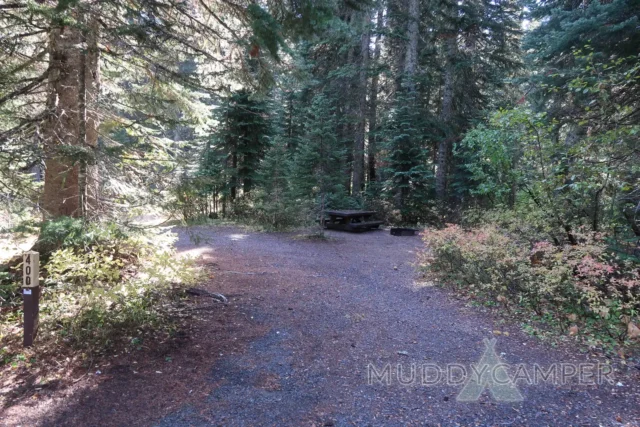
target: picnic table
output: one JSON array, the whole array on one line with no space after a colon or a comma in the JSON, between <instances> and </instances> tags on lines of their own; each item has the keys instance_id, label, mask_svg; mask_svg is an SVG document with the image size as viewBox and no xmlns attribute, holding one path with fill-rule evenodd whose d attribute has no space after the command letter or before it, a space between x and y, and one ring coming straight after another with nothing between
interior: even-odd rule
<instances>
[{"instance_id":1,"label":"picnic table","mask_svg":"<svg viewBox=\"0 0 640 427\"><path fill-rule=\"evenodd\" d=\"M372 219L376 212L372 211L352 210L325 210L324 215L329 217L325 221L325 227L329 229L334 229L338 230L355 232L376 229L384 222Z\"/></svg>"}]
</instances>

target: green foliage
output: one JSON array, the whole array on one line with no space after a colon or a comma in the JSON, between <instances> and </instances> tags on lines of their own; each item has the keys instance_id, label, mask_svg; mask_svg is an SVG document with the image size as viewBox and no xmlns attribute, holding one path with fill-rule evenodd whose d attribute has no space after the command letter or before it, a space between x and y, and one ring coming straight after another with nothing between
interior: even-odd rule
<instances>
[{"instance_id":1,"label":"green foliage","mask_svg":"<svg viewBox=\"0 0 640 427\"><path fill-rule=\"evenodd\" d=\"M501 110L493 114L489 119L487 124L481 124L467 133L462 142L455 147L454 154L463 162L463 167L470 172L470 181L467 185L467 191L476 196L489 197L495 203L515 203L515 193L521 185L523 180L522 171L518 166L523 156L523 146L530 146L535 142L530 130L540 126L534 115L523 109Z\"/></svg>"},{"instance_id":2,"label":"green foliage","mask_svg":"<svg viewBox=\"0 0 640 427\"><path fill-rule=\"evenodd\" d=\"M572 111L574 116L569 124L562 124L545 113L536 113L524 107L492 113L487 124L480 125L468 133L456 150L456 156L463 162L471 177L467 191L492 205L507 204L513 207L517 200L530 199L548 216L550 222L566 231L569 241L571 230L584 225L595 231L606 230L625 239L632 234L640 235L635 210L640 200L638 196L638 172L635 167L639 160L637 148L640 130L636 124L628 119L635 111L629 100L620 98L619 91L623 89L633 91L638 84L640 57L619 58L601 62L592 50L573 52L575 64L573 78L565 83L562 89L579 94L584 102Z\"/></svg>"},{"instance_id":3,"label":"green foliage","mask_svg":"<svg viewBox=\"0 0 640 427\"><path fill-rule=\"evenodd\" d=\"M426 231L423 237L428 248L421 256L421 264L429 277L475 300L497 303L503 314L525 320L532 316L538 319L545 319L546 324L537 326L552 328L556 334L569 334L571 326L577 326L585 343L608 346L612 341L617 345L633 345L627 333L630 324L638 324L640 304L640 264L620 257L608 250L602 235L591 233L577 233L579 241L576 245L557 246L546 240L528 241L492 224L467 230L455 225L450 225L441 230Z\"/></svg>"},{"instance_id":4,"label":"green foliage","mask_svg":"<svg viewBox=\"0 0 640 427\"><path fill-rule=\"evenodd\" d=\"M278 59L278 53L280 46L286 46L283 38L281 34L282 30L279 24L272 15L255 3L251 3L247 8L247 12L249 16L253 33L253 40L256 44L265 46L273 57Z\"/></svg>"},{"instance_id":5,"label":"green foliage","mask_svg":"<svg viewBox=\"0 0 640 427\"><path fill-rule=\"evenodd\" d=\"M0 307L19 307L20 303L18 288L13 280L13 276L8 272L0 272Z\"/></svg>"},{"instance_id":6,"label":"green foliage","mask_svg":"<svg viewBox=\"0 0 640 427\"><path fill-rule=\"evenodd\" d=\"M178 201L182 207L185 219L192 219L196 216L218 213L217 205L220 200L225 215L244 211L240 204L247 203L250 195L258 179L260 163L269 144L271 133L271 126L269 122L268 100L253 98L247 90L240 90L232 94L216 111L214 117L217 125L208 142L202 155L199 167L194 177L184 176L177 190Z\"/></svg>"},{"instance_id":7,"label":"green foliage","mask_svg":"<svg viewBox=\"0 0 640 427\"><path fill-rule=\"evenodd\" d=\"M40 244L52 250L48 256L42 258L41 275L45 278L42 283L40 333L46 342L60 340L76 348L103 350L144 331L167 332L171 327L172 315L166 310L173 305L169 302L183 286L197 282L203 277L191 260L177 257L173 248L176 237L167 230L146 230L126 229L114 223L85 223L80 220L64 217L43 224ZM9 276L0 278L0 296L4 308L16 302L15 283L5 281ZM19 318L10 317L1 326L3 335Z\"/></svg>"},{"instance_id":8,"label":"green foliage","mask_svg":"<svg viewBox=\"0 0 640 427\"><path fill-rule=\"evenodd\" d=\"M256 197L256 222L277 230L285 229L302 224L307 216L296 203L291 191L290 173L292 160L287 150L286 141L281 137L276 137L273 143L267 152L260 168L259 187Z\"/></svg>"},{"instance_id":9,"label":"green foliage","mask_svg":"<svg viewBox=\"0 0 640 427\"><path fill-rule=\"evenodd\" d=\"M419 109L415 93L404 89L397 97L395 108L391 112L382 135L386 147L387 159L387 173L389 178L385 186L386 197L391 200L399 214L399 222L409 224L416 224L434 219L428 205L433 198L433 173L427 166L428 153L421 143L424 139L424 127L423 112Z\"/></svg>"},{"instance_id":10,"label":"green foliage","mask_svg":"<svg viewBox=\"0 0 640 427\"><path fill-rule=\"evenodd\" d=\"M7 30L0 41L0 195L5 230L30 232L46 201L63 204L54 193L42 197L43 164L59 157L67 164L88 169L92 188L89 221L61 217L43 223L37 247L46 266L48 296L62 296L50 313L72 313L60 321L70 334L151 322L171 283L182 280L166 244L150 245L141 234L115 225L108 218L123 222L156 205L192 223L225 220L241 221L279 230L314 223L325 208L369 208L376 210L391 223L441 225L445 218L485 231L464 236L488 244L488 249L457 241L441 257L456 257L465 280L485 283L489 294L494 283L508 283L523 300L523 306L542 313L554 304L583 310L585 288L596 289L597 299L586 304L595 313L604 305L621 316L633 316L617 278L607 272L601 282L578 283L575 272L587 257L620 268L619 277L631 274L626 262L635 263L640 232L640 112L639 1L582 2L493 0L389 2L308 0L235 3L222 1L164 3L144 0L60 1L16 3L0 9L0 25ZM51 41L63 26L66 38L86 39L59 54L75 61L80 51L86 61L99 51L95 75L101 87L68 87L71 93L88 94L77 117L89 119L63 121L51 115L51 100L66 101L51 82L52 75L62 75ZM548 241L554 243L540 270L527 263L527 246ZM0 299L15 300L11 276L1 277ZM520 51L524 3L532 25L524 38L526 68ZM601 302L603 292L619 302L618 309ZM603 318L584 314L584 322L596 324ZM596 240L584 238L586 231L605 234ZM73 169L62 186L75 182ZM533 288L534 277L546 290Z\"/></svg>"},{"instance_id":11,"label":"green foliage","mask_svg":"<svg viewBox=\"0 0 640 427\"><path fill-rule=\"evenodd\" d=\"M324 209L344 207L342 203L346 203L347 194L344 184L344 169L345 149L340 145L335 133L337 118L335 110L329 98L322 94L314 96L306 116L304 131L305 144L300 146L294 155L291 174L293 195L301 204L309 206L314 215L318 215Z\"/></svg>"},{"instance_id":12,"label":"green foliage","mask_svg":"<svg viewBox=\"0 0 640 427\"><path fill-rule=\"evenodd\" d=\"M61 217L44 222L41 227L38 242L40 251L46 255L59 248L87 248L98 244L107 245L124 240L128 237L126 230L111 222L103 223L87 223L81 219L68 217Z\"/></svg>"}]
</instances>

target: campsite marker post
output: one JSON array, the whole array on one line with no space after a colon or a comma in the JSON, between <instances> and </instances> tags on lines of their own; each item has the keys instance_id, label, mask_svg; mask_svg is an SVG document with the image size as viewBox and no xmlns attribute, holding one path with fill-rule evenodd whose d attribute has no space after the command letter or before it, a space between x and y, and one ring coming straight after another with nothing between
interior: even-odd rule
<instances>
[{"instance_id":1,"label":"campsite marker post","mask_svg":"<svg viewBox=\"0 0 640 427\"><path fill-rule=\"evenodd\" d=\"M31 347L37 333L39 316L39 301L40 297L39 274L39 253L34 251L23 252L23 286L22 290L24 307L24 339L23 343L24 347Z\"/></svg>"}]
</instances>

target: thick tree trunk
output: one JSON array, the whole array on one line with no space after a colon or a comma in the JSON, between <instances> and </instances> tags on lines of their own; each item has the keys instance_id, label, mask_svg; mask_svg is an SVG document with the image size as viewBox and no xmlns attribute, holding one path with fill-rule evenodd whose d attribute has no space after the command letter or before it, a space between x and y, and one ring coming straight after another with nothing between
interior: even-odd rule
<instances>
[{"instance_id":1,"label":"thick tree trunk","mask_svg":"<svg viewBox=\"0 0 640 427\"><path fill-rule=\"evenodd\" d=\"M417 53L420 12L419 7L419 0L409 0L408 7L408 17L409 21L407 27L407 46L404 67L404 78L407 79L407 90L412 91L416 89L413 80L417 63Z\"/></svg>"},{"instance_id":2,"label":"thick tree trunk","mask_svg":"<svg viewBox=\"0 0 640 427\"><path fill-rule=\"evenodd\" d=\"M407 43L404 37L400 37L397 35L388 39L389 50L392 56L394 76L393 88L395 95L399 94L402 89L403 73L404 73ZM403 28L406 24L406 18L408 14L408 0L394 0L388 2L389 24L389 28Z\"/></svg>"},{"instance_id":3,"label":"thick tree trunk","mask_svg":"<svg viewBox=\"0 0 640 427\"><path fill-rule=\"evenodd\" d=\"M455 68L455 57L457 50L457 38L455 34L451 34L446 40L446 49L447 61L445 66L441 112L440 113L440 119L445 128L445 133L438 146L437 159L436 182L436 195L439 200L444 200L446 196L448 157L452 135L454 100Z\"/></svg>"},{"instance_id":4,"label":"thick tree trunk","mask_svg":"<svg viewBox=\"0 0 640 427\"><path fill-rule=\"evenodd\" d=\"M43 133L48 154L45 163L45 178L44 189L41 201L41 206L45 213L51 217L79 215L78 167L58 150L61 145L76 145L79 138L78 101L78 89L80 57L79 52L74 46L80 43L80 33L69 27L63 28L54 28L51 32L49 40L50 60L49 97L48 101L49 115L44 127Z\"/></svg>"},{"instance_id":5,"label":"thick tree trunk","mask_svg":"<svg viewBox=\"0 0 640 427\"><path fill-rule=\"evenodd\" d=\"M368 169L369 181L372 182L376 180L376 161L377 149L376 142L377 120L377 101L379 81L379 73L375 68L371 83L370 97L369 114L368 152ZM381 7L377 12L376 37L373 58L373 64L376 68L380 59L381 41L381 36L383 25L383 11Z\"/></svg>"},{"instance_id":6,"label":"thick tree trunk","mask_svg":"<svg viewBox=\"0 0 640 427\"><path fill-rule=\"evenodd\" d=\"M83 216L96 199L96 190L93 172L89 166L98 137L98 118L96 110L96 102L99 91L99 71L97 41L97 26L90 23L86 32L71 26L52 28L49 38L50 71L48 102L49 115L43 127L44 142L47 155L45 162L45 183L40 205L48 217L68 216Z\"/></svg>"},{"instance_id":7,"label":"thick tree trunk","mask_svg":"<svg viewBox=\"0 0 640 427\"><path fill-rule=\"evenodd\" d=\"M369 12L362 13L362 28L363 32L361 36L360 47L360 54L357 95L358 96L357 115L357 121L354 141L353 154L353 167L352 190L352 195L358 195L364 189L364 167L365 161L364 156L365 134L367 111L367 104L366 100L367 90L367 76L369 65L369 45L370 41L369 20Z\"/></svg>"}]
</instances>

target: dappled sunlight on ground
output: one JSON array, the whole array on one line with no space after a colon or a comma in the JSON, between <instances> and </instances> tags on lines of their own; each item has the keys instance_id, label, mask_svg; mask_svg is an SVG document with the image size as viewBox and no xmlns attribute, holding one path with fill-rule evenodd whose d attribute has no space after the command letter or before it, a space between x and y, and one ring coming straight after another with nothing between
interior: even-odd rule
<instances>
[{"instance_id":1,"label":"dappled sunlight on ground","mask_svg":"<svg viewBox=\"0 0 640 427\"><path fill-rule=\"evenodd\" d=\"M438 284L432 281L425 280L417 281L417 280L413 282L413 286L415 289L419 289L433 287L437 285Z\"/></svg>"},{"instance_id":2,"label":"dappled sunlight on ground","mask_svg":"<svg viewBox=\"0 0 640 427\"><path fill-rule=\"evenodd\" d=\"M231 239L233 241L238 241L246 239L249 236L246 234L231 234L230 236L229 234L229 239Z\"/></svg>"},{"instance_id":3,"label":"dappled sunlight on ground","mask_svg":"<svg viewBox=\"0 0 640 427\"><path fill-rule=\"evenodd\" d=\"M182 250L178 250L177 253L178 256L184 258L197 258L201 257L204 258L208 254L213 253L213 249L209 247L196 247L198 248L193 248Z\"/></svg>"},{"instance_id":4,"label":"dappled sunlight on ground","mask_svg":"<svg viewBox=\"0 0 640 427\"><path fill-rule=\"evenodd\" d=\"M25 251L29 251L37 239L37 235L29 235L16 237L16 235L9 233L0 234L0 263L5 262Z\"/></svg>"}]
</instances>

